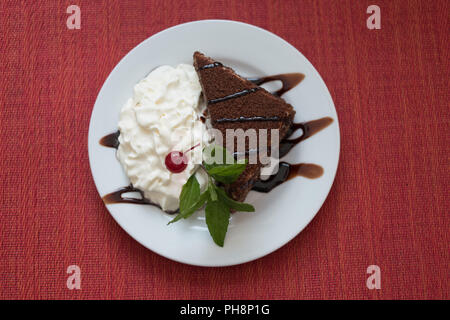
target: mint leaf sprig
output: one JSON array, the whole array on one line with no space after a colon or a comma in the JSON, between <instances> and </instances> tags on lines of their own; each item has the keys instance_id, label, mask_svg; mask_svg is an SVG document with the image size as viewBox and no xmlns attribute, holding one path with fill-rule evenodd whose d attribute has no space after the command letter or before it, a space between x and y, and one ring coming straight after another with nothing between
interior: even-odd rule
<instances>
[{"instance_id":1,"label":"mint leaf sprig","mask_svg":"<svg viewBox=\"0 0 450 320\"><path fill-rule=\"evenodd\" d=\"M233 183L245 169L248 161L236 161L226 149L216 145L210 145L203 150L204 156L204 160L201 167L208 175L208 184L205 191L201 194L199 182L193 173L183 187L180 196L180 205L179 214L167 224L170 224L180 220L189 218L193 213L201 208L206 202L205 213L206 223L209 231L215 243L223 248L225 238L229 223L230 214L231 210L249 212L254 212L255 208L249 204L236 201L230 198L223 189L215 184L214 180L223 183ZM220 162L211 161L215 156L219 154L223 156Z\"/></svg>"}]
</instances>

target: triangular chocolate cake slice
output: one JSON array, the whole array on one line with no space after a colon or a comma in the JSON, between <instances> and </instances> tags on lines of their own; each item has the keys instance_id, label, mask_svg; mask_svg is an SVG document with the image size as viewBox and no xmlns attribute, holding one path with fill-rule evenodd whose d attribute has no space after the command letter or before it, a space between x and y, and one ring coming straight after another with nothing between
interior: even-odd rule
<instances>
[{"instance_id":1,"label":"triangular chocolate cake slice","mask_svg":"<svg viewBox=\"0 0 450 320\"><path fill-rule=\"evenodd\" d=\"M231 69L199 52L194 52L194 65L197 71L203 91L204 98L207 102L208 115L212 126L222 132L225 140L225 129L255 129L257 133L261 129L267 129L269 134L267 141L270 147L270 129L279 129L279 138L284 138L292 123L295 113L293 107L282 99L273 95L263 88L240 76ZM237 201L243 201L260 176L261 164L249 164L246 169L236 181L226 187L228 194Z\"/></svg>"}]
</instances>

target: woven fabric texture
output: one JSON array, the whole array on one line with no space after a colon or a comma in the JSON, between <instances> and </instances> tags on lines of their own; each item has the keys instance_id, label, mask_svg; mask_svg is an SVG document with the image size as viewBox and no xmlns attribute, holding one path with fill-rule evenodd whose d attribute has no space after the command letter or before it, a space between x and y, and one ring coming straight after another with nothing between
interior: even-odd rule
<instances>
[{"instance_id":1,"label":"woven fabric texture","mask_svg":"<svg viewBox=\"0 0 450 320\"><path fill-rule=\"evenodd\" d=\"M380 299L429 299L450 298L449 220L449 24L450 2L445 0L310 1L278 0L118 1L17 1L1 0L0 5L0 175L1 179L0 250L0 299ZM170 26L189 21L214 18L238 20L262 27L284 38L303 53L321 74L334 99L341 127L341 156L335 183L322 209L305 230L281 249L254 262L226 268L200 268L172 262L142 247L120 228L106 210L94 186L88 162L87 138L90 115L97 95L108 74L125 54L146 38ZM82 273L81 290L68 290L66 268L73 264L79 265ZM370 30L366 27L367 7L376 3L381 9L381 30ZM81 30L68 30L66 9L71 3L81 7ZM378 265L381 270L381 290L369 290L366 286L368 265Z\"/></svg>"}]
</instances>

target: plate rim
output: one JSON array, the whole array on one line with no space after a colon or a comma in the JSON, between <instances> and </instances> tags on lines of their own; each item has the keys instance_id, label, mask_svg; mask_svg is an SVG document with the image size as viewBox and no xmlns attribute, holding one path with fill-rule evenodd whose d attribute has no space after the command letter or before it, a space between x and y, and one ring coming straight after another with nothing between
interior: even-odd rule
<instances>
[{"instance_id":1,"label":"plate rim","mask_svg":"<svg viewBox=\"0 0 450 320\"><path fill-rule=\"evenodd\" d=\"M248 28L255 29L279 40L302 56L310 68L315 71L320 81L326 89L328 93L328 100L334 112L333 117L336 123L337 139L337 160L332 168L331 183L320 204L315 212L303 225L299 227L298 231L289 238L280 242L280 244L275 246L264 253L248 258L226 263L214 263L214 260L209 263L201 263L190 261L180 258L169 256L157 249L151 248L142 241L133 236L126 226L122 225L110 211L108 205L104 204L108 212L119 226L134 240L147 249L172 261L189 265L203 267L224 267L238 265L257 260L270 254L276 251L290 242L304 230L311 222L315 218L325 202L334 184L340 160L341 139L341 135L338 117L335 105L333 99L329 90L321 75L310 61L294 46L280 36L265 29L248 23L234 20L220 19L206 19L191 21L175 25L157 32L148 37L135 46L123 56L110 72L101 87L98 93L94 104L91 110L88 133L88 155L91 174L98 194L101 197L98 184L95 178L92 163L93 159L91 147L89 142L93 139L93 120L94 110L97 104L99 97L120 65L126 60L126 58L154 37L162 35L167 32L181 28L187 25L210 23L223 23L238 24Z\"/></svg>"}]
</instances>

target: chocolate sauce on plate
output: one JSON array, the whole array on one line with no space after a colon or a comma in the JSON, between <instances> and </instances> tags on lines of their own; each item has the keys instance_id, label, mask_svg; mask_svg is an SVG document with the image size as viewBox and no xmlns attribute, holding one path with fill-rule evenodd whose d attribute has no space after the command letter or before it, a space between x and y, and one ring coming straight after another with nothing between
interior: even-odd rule
<instances>
[{"instance_id":1,"label":"chocolate sauce on plate","mask_svg":"<svg viewBox=\"0 0 450 320\"><path fill-rule=\"evenodd\" d=\"M252 190L265 193L269 192L276 187L282 183L293 178L298 176L302 176L307 178L312 179L318 178L322 176L324 171L322 167L318 165L309 163L290 164L285 162L279 162L279 169L277 173L272 175L266 180L258 180L253 186Z\"/></svg>"},{"instance_id":2,"label":"chocolate sauce on plate","mask_svg":"<svg viewBox=\"0 0 450 320\"><path fill-rule=\"evenodd\" d=\"M287 74L282 74L263 77L257 78L250 78L246 79L257 85L262 85L262 84L274 81L282 81L282 88L281 88L273 94L277 96L280 96L291 89L298 85L305 77L305 75L301 73L285 73Z\"/></svg>"},{"instance_id":3,"label":"chocolate sauce on plate","mask_svg":"<svg viewBox=\"0 0 450 320\"><path fill-rule=\"evenodd\" d=\"M272 175L266 180L258 180L251 189L260 192L268 192L280 184L297 176L302 176L311 179L315 179L321 177L323 174L323 168L319 165L307 163L291 164L284 162L279 162L279 169L277 173ZM279 157L281 158L287 154L294 146L319 132L330 125L333 121L333 118L328 117L318 119L302 123L293 123L286 136L288 137L281 141L279 149ZM290 136L298 129L302 129L302 135L297 138L289 139Z\"/></svg>"},{"instance_id":4,"label":"chocolate sauce on plate","mask_svg":"<svg viewBox=\"0 0 450 320\"><path fill-rule=\"evenodd\" d=\"M116 132L109 134L100 139L99 143L103 146L117 149L119 145L119 141L118 138L121 132L117 131Z\"/></svg>"},{"instance_id":5,"label":"chocolate sauce on plate","mask_svg":"<svg viewBox=\"0 0 450 320\"><path fill-rule=\"evenodd\" d=\"M277 186L286 181L298 176L302 176L311 179L320 178L323 174L323 168L317 164L306 163L290 164L286 162L280 162L278 172L272 175L266 180L258 180L254 185L252 190L263 192L268 192ZM330 116L302 123L293 123L290 128L285 138L280 142L279 156L280 158L286 155L294 146L319 132L330 125L334 121ZM121 203L146 204L161 207L142 196L144 193L131 185L106 195L102 198L105 204ZM301 73L287 73L282 74L257 78L248 78L248 80L259 86L265 83L276 81L282 81L282 87L277 91L272 94L280 96L296 86L304 79L305 75ZM230 119L226 118L216 120L217 123L226 122L269 121L276 121L285 120L278 117L269 117L256 116L252 117L242 117ZM99 142L103 146L117 149L119 145L118 139L120 132L117 131L103 137ZM209 100L207 104L213 104L240 97L257 91L259 87L248 89L220 98ZM141 195L141 199L122 197L123 193L137 192ZM199 70L207 69L222 66L220 62L216 62L199 68ZM290 139L293 133L299 129L303 130L301 136ZM206 121L207 109L199 119L204 123ZM174 214L179 210L166 213Z\"/></svg>"},{"instance_id":6,"label":"chocolate sauce on plate","mask_svg":"<svg viewBox=\"0 0 450 320\"><path fill-rule=\"evenodd\" d=\"M325 117L319 119L306 122L302 123L293 123L290 128L286 136L287 138L283 139L280 143L279 152L279 156L280 158L284 156L294 147L299 143L309 138L330 125L334 120L330 117ZM302 129L302 135L296 138L290 139L289 138L297 129Z\"/></svg>"},{"instance_id":7,"label":"chocolate sauce on plate","mask_svg":"<svg viewBox=\"0 0 450 320\"><path fill-rule=\"evenodd\" d=\"M161 209L161 208L158 204L154 203L149 200L145 198L143 192L135 188L131 185L129 185L120 189L116 191L105 195L105 196L101 197L105 204L127 203L138 204L152 205L157 207ZM126 193L130 193L131 192L135 192L140 193L141 199L135 198L123 197L122 195ZM178 212L178 210L173 211L166 211L166 213L171 214Z\"/></svg>"}]
</instances>

